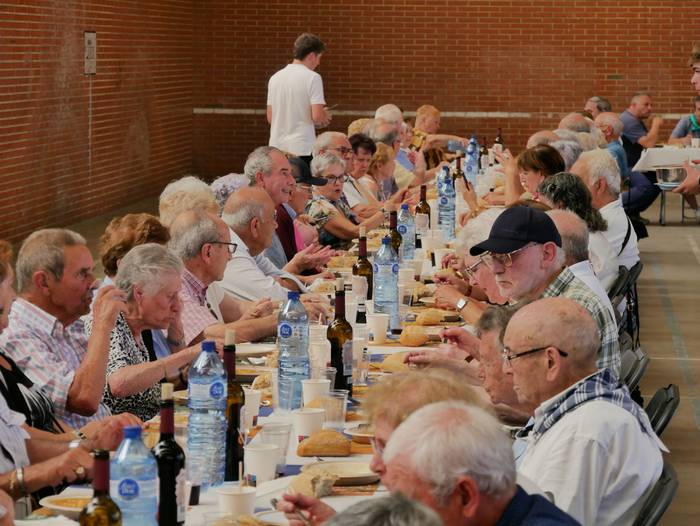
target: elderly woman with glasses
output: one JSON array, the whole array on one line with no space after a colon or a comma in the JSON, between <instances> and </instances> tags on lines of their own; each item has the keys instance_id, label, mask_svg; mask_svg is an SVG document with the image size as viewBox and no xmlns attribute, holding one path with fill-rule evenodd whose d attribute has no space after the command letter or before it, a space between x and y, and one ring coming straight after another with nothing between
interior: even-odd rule
<instances>
[{"instance_id":1,"label":"elderly woman with glasses","mask_svg":"<svg viewBox=\"0 0 700 526\"><path fill-rule=\"evenodd\" d=\"M326 179L327 184L320 186L314 186L314 197L307 205L306 212L319 232L319 243L339 249L348 249L351 240L359 236L359 227L363 226L368 230L380 226L384 221L384 211L379 211L363 221L359 221L342 198L345 169L345 162L332 154L325 153L313 158L311 165L312 176Z\"/></svg>"},{"instance_id":2,"label":"elderly woman with glasses","mask_svg":"<svg viewBox=\"0 0 700 526\"><path fill-rule=\"evenodd\" d=\"M179 296L182 266L180 259L159 244L149 243L133 247L121 261L115 279L116 286L127 294L125 311L119 314L111 335L104 399L105 404L115 413L131 412L145 421L153 417L159 412L160 387L159 383L170 375L177 376L180 369L193 361L199 353L198 347L189 347L159 360L145 347L141 334L145 330L165 330L179 315L182 307ZM86 329L89 335L92 327L92 319L90 315L86 322Z\"/></svg>"}]
</instances>

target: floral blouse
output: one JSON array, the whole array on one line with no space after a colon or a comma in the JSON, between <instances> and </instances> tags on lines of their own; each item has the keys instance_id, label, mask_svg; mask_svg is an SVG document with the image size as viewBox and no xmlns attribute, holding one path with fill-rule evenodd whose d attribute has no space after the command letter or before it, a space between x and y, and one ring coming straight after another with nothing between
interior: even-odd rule
<instances>
[{"instance_id":1,"label":"floral blouse","mask_svg":"<svg viewBox=\"0 0 700 526\"><path fill-rule=\"evenodd\" d=\"M335 249L348 249L353 240L345 240L338 238L324 228L329 219L336 214L341 214L353 223L357 224L356 217L348 205L342 198L337 201L333 201L321 195L316 195L307 205L305 211L318 231L320 244L330 246Z\"/></svg>"},{"instance_id":2,"label":"floral blouse","mask_svg":"<svg viewBox=\"0 0 700 526\"><path fill-rule=\"evenodd\" d=\"M111 333L109 359L106 374L108 381L111 374L124 367L150 362L149 353L140 336L134 337L121 312L117 318L114 328ZM159 413L160 391L160 384L157 383L143 391L119 399L113 395L107 381L104 392L103 403L109 407L113 414L128 412L133 414L145 421L151 419ZM92 321L91 317L87 319L86 328L89 337L92 327Z\"/></svg>"}]
</instances>

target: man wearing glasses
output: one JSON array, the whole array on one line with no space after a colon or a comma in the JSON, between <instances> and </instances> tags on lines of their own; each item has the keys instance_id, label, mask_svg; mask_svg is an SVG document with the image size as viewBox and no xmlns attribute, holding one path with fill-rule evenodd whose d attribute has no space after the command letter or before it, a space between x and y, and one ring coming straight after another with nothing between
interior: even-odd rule
<instances>
[{"instance_id":1,"label":"man wearing glasses","mask_svg":"<svg viewBox=\"0 0 700 526\"><path fill-rule=\"evenodd\" d=\"M513 315L505 330L502 371L512 378L513 388L520 404L535 408L531 421L516 436L525 441L526 447L518 466L518 474L531 480L545 492L551 494L556 505L583 524L631 524L637 516L648 490L659 478L663 464L660 450L667 451L652 429L646 414L631 398L628 390L608 368L598 368L600 336L594 320L588 311L575 301L560 297L539 300L525 306Z\"/></svg>"},{"instance_id":2,"label":"man wearing glasses","mask_svg":"<svg viewBox=\"0 0 700 526\"><path fill-rule=\"evenodd\" d=\"M597 323L601 338L598 356L598 369L609 368L615 375L619 374L621 361L619 349L617 324L610 312L593 291L575 276L565 265L565 255L562 249L561 237L552 219L544 212L527 207L518 206L506 210L496 219L487 240L470 248L471 256L480 256L482 261L494 274L501 293L510 303L559 296L570 298L585 307Z\"/></svg>"}]
</instances>

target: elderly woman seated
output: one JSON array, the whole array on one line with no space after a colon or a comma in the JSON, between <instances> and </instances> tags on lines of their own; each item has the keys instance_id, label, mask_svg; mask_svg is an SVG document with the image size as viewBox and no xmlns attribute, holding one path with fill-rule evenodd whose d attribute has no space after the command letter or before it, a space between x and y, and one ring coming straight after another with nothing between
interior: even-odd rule
<instances>
[{"instance_id":1,"label":"elderly woman seated","mask_svg":"<svg viewBox=\"0 0 700 526\"><path fill-rule=\"evenodd\" d=\"M160 394L159 382L171 375L177 375L180 369L195 359L198 354L197 347L191 347L157 360L147 349L141 336L142 331L149 329L167 329L180 312L182 306L178 294L180 289L182 264L179 258L160 245L151 243L135 247L121 260L115 280L116 286L127 294L124 311L119 314L111 336L104 402L115 413L131 412L146 421L158 413ZM86 329L90 334L93 319L91 314L86 321Z\"/></svg>"},{"instance_id":2,"label":"elderly woman seated","mask_svg":"<svg viewBox=\"0 0 700 526\"><path fill-rule=\"evenodd\" d=\"M390 196L385 194L386 181L393 177L396 161L396 157L394 149L382 143L376 144L376 150L372 156L367 170L367 174L360 178L359 180L377 201L382 201L387 200Z\"/></svg>"},{"instance_id":3,"label":"elderly woman seated","mask_svg":"<svg viewBox=\"0 0 700 526\"><path fill-rule=\"evenodd\" d=\"M363 226L368 230L380 226L384 221L384 212L380 211L360 222L352 212L345 201L341 199L345 174L345 162L332 154L323 154L313 158L311 165L312 176L326 178L327 184L323 186L314 186L314 198L307 204L306 211L319 232L319 242L324 245L329 245L333 248L344 249L348 248L351 240L359 236L359 227Z\"/></svg>"}]
</instances>

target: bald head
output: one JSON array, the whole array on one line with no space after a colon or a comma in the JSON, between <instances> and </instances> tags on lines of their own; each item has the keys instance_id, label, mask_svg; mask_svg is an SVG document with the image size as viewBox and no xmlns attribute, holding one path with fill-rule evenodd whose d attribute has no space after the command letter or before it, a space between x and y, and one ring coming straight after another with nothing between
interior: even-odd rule
<instances>
[{"instance_id":1,"label":"bald head","mask_svg":"<svg viewBox=\"0 0 700 526\"><path fill-rule=\"evenodd\" d=\"M559 123L558 128L561 129L566 129L575 132L590 132L590 122L586 118L586 117L579 113L574 112L565 116Z\"/></svg>"},{"instance_id":2,"label":"bald head","mask_svg":"<svg viewBox=\"0 0 700 526\"><path fill-rule=\"evenodd\" d=\"M562 239L562 245L566 258L566 265L569 266L589 259L588 249L589 235L586 223L574 212L567 210L551 210L546 212L554 222L559 232Z\"/></svg>"},{"instance_id":3,"label":"bald head","mask_svg":"<svg viewBox=\"0 0 700 526\"><path fill-rule=\"evenodd\" d=\"M549 144L557 141L561 138L551 130L540 130L531 135L527 142L526 147L527 149L531 148L540 144Z\"/></svg>"},{"instance_id":4,"label":"bald head","mask_svg":"<svg viewBox=\"0 0 700 526\"><path fill-rule=\"evenodd\" d=\"M607 142L619 139L623 129L623 124L618 115L612 112L602 112L595 119L595 124L601 131L604 135Z\"/></svg>"},{"instance_id":5,"label":"bald head","mask_svg":"<svg viewBox=\"0 0 700 526\"><path fill-rule=\"evenodd\" d=\"M275 215L275 203L264 189L257 187L245 187L238 190L227 200L222 213L222 219L245 243L251 255L255 256L270 246L272 242L272 237L277 226Z\"/></svg>"}]
</instances>

